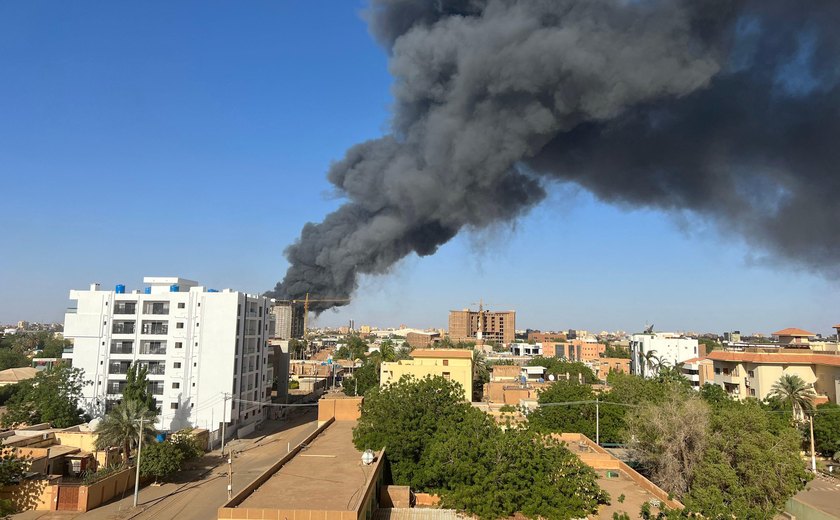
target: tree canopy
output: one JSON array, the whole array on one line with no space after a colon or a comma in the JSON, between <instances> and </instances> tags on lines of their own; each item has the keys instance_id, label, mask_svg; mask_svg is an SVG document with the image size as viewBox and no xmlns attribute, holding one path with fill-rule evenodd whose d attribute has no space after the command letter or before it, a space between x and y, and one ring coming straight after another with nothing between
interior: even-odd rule
<instances>
[{"instance_id":1,"label":"tree canopy","mask_svg":"<svg viewBox=\"0 0 840 520\"><path fill-rule=\"evenodd\" d=\"M824 403L817 406L814 415L814 431L815 445L816 449L822 456L836 459L840 459L840 405L832 403Z\"/></svg>"},{"instance_id":2,"label":"tree canopy","mask_svg":"<svg viewBox=\"0 0 840 520\"><path fill-rule=\"evenodd\" d=\"M584 382L591 383L598 381L592 369L580 362L574 362L566 361L556 358L538 356L529 360L527 366L541 366L547 369L546 373L554 375L558 378L564 378L568 375L571 379L578 380L580 374Z\"/></svg>"},{"instance_id":3,"label":"tree canopy","mask_svg":"<svg viewBox=\"0 0 840 520\"><path fill-rule=\"evenodd\" d=\"M369 389L379 386L380 380L380 373L379 364L370 360L365 360L359 368L355 369L354 373L350 376L345 377L342 381L342 389L345 394L349 396L365 395Z\"/></svg>"},{"instance_id":4,"label":"tree canopy","mask_svg":"<svg viewBox=\"0 0 840 520\"><path fill-rule=\"evenodd\" d=\"M46 422L57 428L65 428L85 422L84 411L77 406L83 395L83 388L91 383L84 380L82 370L59 363L48 369L38 373L34 378L19 382L17 392L6 402L7 410L0 420L5 427L17 424L34 424Z\"/></svg>"},{"instance_id":5,"label":"tree canopy","mask_svg":"<svg viewBox=\"0 0 840 520\"><path fill-rule=\"evenodd\" d=\"M122 393L124 401L135 401L141 404L150 411L157 413L157 410L154 397L148 388L149 384L147 376L147 367L143 366L139 366L137 362L133 362L129 367L126 373L126 383L123 389Z\"/></svg>"},{"instance_id":6,"label":"tree canopy","mask_svg":"<svg viewBox=\"0 0 840 520\"><path fill-rule=\"evenodd\" d=\"M583 517L593 513L608 497L597 486L595 474L557 441L530 430L511 429L504 432L487 414L473 408L462 400L462 389L458 384L439 377L417 380L406 376L384 388L377 388L368 393L362 407L362 415L354 432L354 442L358 449L386 447L395 483L441 495L443 506L461 509L485 519L503 518L518 512L532 518L560 519Z\"/></svg>"}]
</instances>

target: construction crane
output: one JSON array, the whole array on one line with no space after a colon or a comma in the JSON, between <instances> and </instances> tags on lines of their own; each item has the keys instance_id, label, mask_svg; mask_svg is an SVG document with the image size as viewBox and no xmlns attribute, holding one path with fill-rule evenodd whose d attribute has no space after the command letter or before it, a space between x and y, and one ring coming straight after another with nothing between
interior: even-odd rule
<instances>
[{"instance_id":1,"label":"construction crane","mask_svg":"<svg viewBox=\"0 0 840 520\"><path fill-rule=\"evenodd\" d=\"M308 320L309 304L313 302L321 303L324 302L348 302L351 300L347 298L334 298L330 297L320 298L310 298L310 294L307 292L304 299L300 300L282 300L282 301L294 304L303 304L304 308L304 313L303 318L304 322L303 327L303 338L306 339L308 328Z\"/></svg>"}]
</instances>

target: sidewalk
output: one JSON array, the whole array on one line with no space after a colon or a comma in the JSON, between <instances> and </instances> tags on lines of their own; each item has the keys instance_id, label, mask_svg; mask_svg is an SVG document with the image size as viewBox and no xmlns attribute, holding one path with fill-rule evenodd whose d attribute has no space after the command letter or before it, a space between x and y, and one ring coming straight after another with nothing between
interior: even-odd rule
<instances>
[{"instance_id":1,"label":"sidewalk","mask_svg":"<svg viewBox=\"0 0 840 520\"><path fill-rule=\"evenodd\" d=\"M11 516L16 520L82 519L87 520L169 519L204 520L216 518L217 509L227 500L227 459L222 457L219 449L209 453L180 472L172 482L159 485L150 485L140 489L138 508L133 508L133 494L129 493L123 499L112 502L86 513L46 511L29 511ZM243 439L235 439L228 443L234 454L232 465L234 493L250 482L286 453L289 444L293 447L315 429L317 412L314 408L306 408L295 412L285 420L267 422L263 430L256 432Z\"/></svg>"}]
</instances>

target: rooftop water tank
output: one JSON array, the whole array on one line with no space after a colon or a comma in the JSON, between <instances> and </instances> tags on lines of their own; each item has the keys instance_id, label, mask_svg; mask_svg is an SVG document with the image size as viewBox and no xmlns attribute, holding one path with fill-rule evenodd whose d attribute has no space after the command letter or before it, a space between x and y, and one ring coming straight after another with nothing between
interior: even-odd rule
<instances>
[{"instance_id":1,"label":"rooftop water tank","mask_svg":"<svg viewBox=\"0 0 840 520\"><path fill-rule=\"evenodd\" d=\"M145 287L144 290L144 294L151 294L151 287Z\"/></svg>"},{"instance_id":2,"label":"rooftop water tank","mask_svg":"<svg viewBox=\"0 0 840 520\"><path fill-rule=\"evenodd\" d=\"M170 285L170 292L179 292L179 285L177 284L174 284Z\"/></svg>"},{"instance_id":3,"label":"rooftop water tank","mask_svg":"<svg viewBox=\"0 0 840 520\"><path fill-rule=\"evenodd\" d=\"M121 284L117 284L115 287L115 290L116 294L124 294L125 292L125 285Z\"/></svg>"}]
</instances>

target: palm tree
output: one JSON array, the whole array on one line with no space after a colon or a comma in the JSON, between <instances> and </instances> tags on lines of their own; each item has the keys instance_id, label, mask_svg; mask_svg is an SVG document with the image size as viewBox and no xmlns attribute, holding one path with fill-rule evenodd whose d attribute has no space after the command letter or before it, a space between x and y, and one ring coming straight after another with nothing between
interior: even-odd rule
<instances>
[{"instance_id":1,"label":"palm tree","mask_svg":"<svg viewBox=\"0 0 840 520\"><path fill-rule=\"evenodd\" d=\"M662 366L663 362L661 358L655 355L657 350L651 350L643 354L643 357L645 361L645 364L651 372L655 369L658 371Z\"/></svg>"},{"instance_id":2,"label":"palm tree","mask_svg":"<svg viewBox=\"0 0 840 520\"><path fill-rule=\"evenodd\" d=\"M123 459L127 462L132 448L136 445L140 431L141 417L143 421L143 430L144 440L151 440L155 435L154 423L156 419L156 412L148 410L144 403L134 400L124 400L113 408L101 421L96 427L97 438L96 443L97 450L113 446L121 446L123 450Z\"/></svg>"},{"instance_id":3,"label":"palm tree","mask_svg":"<svg viewBox=\"0 0 840 520\"><path fill-rule=\"evenodd\" d=\"M817 396L811 384L806 383L800 376L793 374L784 374L771 388L770 396L775 397L790 405L793 415L794 420L799 420L804 412L814 410L813 399Z\"/></svg>"}]
</instances>

